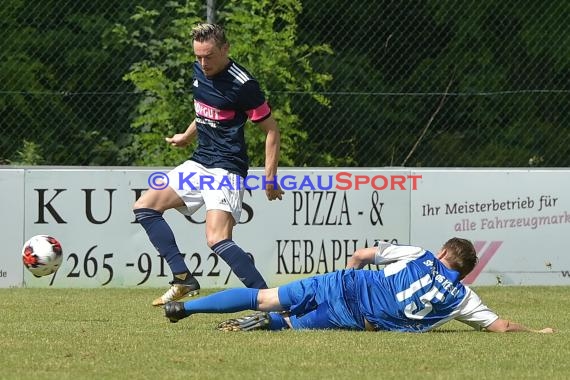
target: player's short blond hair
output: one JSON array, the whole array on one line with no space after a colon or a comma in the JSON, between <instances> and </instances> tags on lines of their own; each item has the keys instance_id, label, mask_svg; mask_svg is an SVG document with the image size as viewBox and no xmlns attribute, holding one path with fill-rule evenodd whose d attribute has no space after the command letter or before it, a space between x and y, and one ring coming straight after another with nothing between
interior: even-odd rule
<instances>
[{"instance_id":1,"label":"player's short blond hair","mask_svg":"<svg viewBox=\"0 0 570 380\"><path fill-rule=\"evenodd\" d=\"M449 254L444 258L449 262L453 269L457 270L460 274L461 279L467 276L474 268L478 261L476 251L470 240L455 237L450 239L443 245L442 249L446 249Z\"/></svg>"},{"instance_id":2,"label":"player's short blond hair","mask_svg":"<svg viewBox=\"0 0 570 380\"><path fill-rule=\"evenodd\" d=\"M224 45L228 42L226 38L224 29L221 25L215 24L205 23L201 23L192 28L192 37L193 41L202 42L213 40L215 42L216 46L220 47Z\"/></svg>"}]
</instances>

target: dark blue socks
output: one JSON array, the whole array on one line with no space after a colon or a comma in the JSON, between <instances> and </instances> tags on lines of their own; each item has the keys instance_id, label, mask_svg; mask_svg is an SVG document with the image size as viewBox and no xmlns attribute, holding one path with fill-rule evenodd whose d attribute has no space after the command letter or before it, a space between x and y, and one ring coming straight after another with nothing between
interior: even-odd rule
<instances>
[{"instance_id":1,"label":"dark blue socks","mask_svg":"<svg viewBox=\"0 0 570 380\"><path fill-rule=\"evenodd\" d=\"M188 301L184 303L184 308L189 314L200 313L229 313L247 310L256 310L258 305L257 301L258 289L248 288L233 288L215 293L210 295L196 300Z\"/></svg>"},{"instance_id":2,"label":"dark blue socks","mask_svg":"<svg viewBox=\"0 0 570 380\"><path fill-rule=\"evenodd\" d=\"M173 233L170 227L164 219L162 213L152 209L145 208L133 210L137 220L145 230L151 242L155 247L161 256L165 258L176 280L185 280L189 272L178 247ZM267 284L255 266L251 258L238 246L231 239L225 239L212 246L212 250L222 258L246 287L260 289L267 288Z\"/></svg>"},{"instance_id":3,"label":"dark blue socks","mask_svg":"<svg viewBox=\"0 0 570 380\"><path fill-rule=\"evenodd\" d=\"M268 286L255 266L251 258L232 240L226 239L217 243L210 248L217 254L229 265L232 270L244 285L249 288L264 289Z\"/></svg>"},{"instance_id":4,"label":"dark blue socks","mask_svg":"<svg viewBox=\"0 0 570 380\"><path fill-rule=\"evenodd\" d=\"M152 209L146 208L141 208L133 210L137 220L145 230L150 240L161 256L165 258L175 278L179 280L185 280L186 276L189 272L184 260L176 243L174 235L170 227L164 219L162 213Z\"/></svg>"}]
</instances>

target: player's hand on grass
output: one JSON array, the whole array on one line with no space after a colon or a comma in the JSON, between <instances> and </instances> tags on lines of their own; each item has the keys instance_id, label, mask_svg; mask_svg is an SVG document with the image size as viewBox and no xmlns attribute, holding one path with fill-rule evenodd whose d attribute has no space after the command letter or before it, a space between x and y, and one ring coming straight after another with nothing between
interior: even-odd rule
<instances>
[{"instance_id":1,"label":"player's hand on grass","mask_svg":"<svg viewBox=\"0 0 570 380\"><path fill-rule=\"evenodd\" d=\"M547 327L548 328L544 328L540 330L538 330L535 332L542 333L554 333L554 329Z\"/></svg>"},{"instance_id":2,"label":"player's hand on grass","mask_svg":"<svg viewBox=\"0 0 570 380\"><path fill-rule=\"evenodd\" d=\"M268 182L266 185L266 189L265 189L268 200L271 201L277 199L282 200L282 195L283 197L284 192L278 185L274 187L273 183Z\"/></svg>"}]
</instances>

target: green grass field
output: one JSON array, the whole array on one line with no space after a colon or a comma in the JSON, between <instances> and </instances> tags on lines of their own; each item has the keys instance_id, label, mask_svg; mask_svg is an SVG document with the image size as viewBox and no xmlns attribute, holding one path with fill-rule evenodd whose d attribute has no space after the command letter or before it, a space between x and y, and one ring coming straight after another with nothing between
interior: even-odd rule
<instances>
[{"instance_id":1,"label":"green grass field","mask_svg":"<svg viewBox=\"0 0 570 380\"><path fill-rule=\"evenodd\" d=\"M0 379L223 379L395 379L410 378L449 379L570 379L570 287L478 287L477 291L485 303L505 318L513 319L532 327L554 327L558 332L550 335L523 333L498 334L475 332L463 324L452 322L435 331L423 334L332 331L302 331L226 333L215 330L216 323L230 316L217 314L193 316L176 324L170 324L163 316L163 310L149 306L151 300L164 289L0 289Z\"/></svg>"}]
</instances>

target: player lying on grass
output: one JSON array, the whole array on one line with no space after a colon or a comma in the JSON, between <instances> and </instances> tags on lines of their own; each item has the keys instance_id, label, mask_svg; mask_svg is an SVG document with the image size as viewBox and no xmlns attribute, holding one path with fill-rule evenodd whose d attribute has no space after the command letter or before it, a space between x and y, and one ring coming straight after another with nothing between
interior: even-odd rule
<instances>
[{"instance_id":1,"label":"player lying on grass","mask_svg":"<svg viewBox=\"0 0 570 380\"><path fill-rule=\"evenodd\" d=\"M225 290L194 301L166 303L165 316L173 323L196 313L231 313L246 310L262 311L245 317L228 320L219 324L218 329L225 331L243 331L261 329L272 330L291 329L341 329L379 331L426 332L454 319L465 323L475 328L495 332L527 331L531 332L552 333L553 329L532 330L520 324L501 318L482 303L474 291L460 282L477 264L476 252L471 242L460 238L453 238L446 242L436 255L419 247L395 245L378 241L374 247L357 250L351 258L346 269L295 281L277 288L265 289L237 288ZM369 264L386 265L382 270L358 270Z\"/></svg>"}]
</instances>

